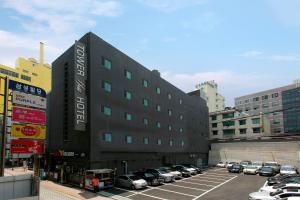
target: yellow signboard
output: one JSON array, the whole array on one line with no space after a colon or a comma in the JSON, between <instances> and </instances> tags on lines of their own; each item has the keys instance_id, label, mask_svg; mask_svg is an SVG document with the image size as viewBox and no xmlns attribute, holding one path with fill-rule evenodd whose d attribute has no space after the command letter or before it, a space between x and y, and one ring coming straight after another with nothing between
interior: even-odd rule
<instances>
[{"instance_id":1,"label":"yellow signboard","mask_svg":"<svg viewBox=\"0 0 300 200\"><path fill-rule=\"evenodd\" d=\"M12 127L12 131L11 133L13 138L22 138L39 139L45 139L46 137L46 126L37 125L29 124L13 124Z\"/></svg>"}]
</instances>

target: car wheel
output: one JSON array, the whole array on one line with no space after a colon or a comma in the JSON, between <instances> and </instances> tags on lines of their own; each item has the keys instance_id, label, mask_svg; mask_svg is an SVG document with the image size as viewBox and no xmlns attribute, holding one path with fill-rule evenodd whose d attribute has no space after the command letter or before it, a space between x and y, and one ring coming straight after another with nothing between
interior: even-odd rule
<instances>
[{"instance_id":1,"label":"car wheel","mask_svg":"<svg viewBox=\"0 0 300 200\"><path fill-rule=\"evenodd\" d=\"M134 185L131 185L131 189L134 190L136 189Z\"/></svg>"}]
</instances>

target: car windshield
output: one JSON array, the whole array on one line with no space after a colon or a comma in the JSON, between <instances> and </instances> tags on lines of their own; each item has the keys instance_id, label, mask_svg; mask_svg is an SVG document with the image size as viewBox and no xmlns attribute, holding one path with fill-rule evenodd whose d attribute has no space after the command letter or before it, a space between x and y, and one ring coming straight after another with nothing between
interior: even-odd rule
<instances>
[{"instance_id":1,"label":"car windshield","mask_svg":"<svg viewBox=\"0 0 300 200\"><path fill-rule=\"evenodd\" d=\"M141 178L137 176L133 175L132 175L128 177L132 180L140 180Z\"/></svg>"},{"instance_id":2,"label":"car windshield","mask_svg":"<svg viewBox=\"0 0 300 200\"><path fill-rule=\"evenodd\" d=\"M280 168L282 169L280 170L289 171L295 171L294 167L290 166L284 166Z\"/></svg>"},{"instance_id":3,"label":"car windshield","mask_svg":"<svg viewBox=\"0 0 300 200\"><path fill-rule=\"evenodd\" d=\"M246 165L246 169L256 169L256 166L252 165L248 165L247 167Z\"/></svg>"},{"instance_id":4,"label":"car windshield","mask_svg":"<svg viewBox=\"0 0 300 200\"><path fill-rule=\"evenodd\" d=\"M274 170L270 167L264 167L263 166L262 171L268 172L272 172Z\"/></svg>"},{"instance_id":5,"label":"car windshield","mask_svg":"<svg viewBox=\"0 0 300 200\"><path fill-rule=\"evenodd\" d=\"M237 169L241 167L238 165L233 165L232 167Z\"/></svg>"},{"instance_id":6,"label":"car windshield","mask_svg":"<svg viewBox=\"0 0 300 200\"><path fill-rule=\"evenodd\" d=\"M167 172L160 169L156 170L161 174L163 174L167 173Z\"/></svg>"},{"instance_id":7,"label":"car windshield","mask_svg":"<svg viewBox=\"0 0 300 200\"><path fill-rule=\"evenodd\" d=\"M253 165L258 166L262 166L262 163L256 162L254 162Z\"/></svg>"},{"instance_id":8,"label":"car windshield","mask_svg":"<svg viewBox=\"0 0 300 200\"><path fill-rule=\"evenodd\" d=\"M147 177L154 177L154 175L149 173L145 173L144 176Z\"/></svg>"},{"instance_id":9,"label":"car windshield","mask_svg":"<svg viewBox=\"0 0 300 200\"><path fill-rule=\"evenodd\" d=\"M277 166L277 163L266 163L265 166L273 166L271 167L276 166Z\"/></svg>"}]
</instances>

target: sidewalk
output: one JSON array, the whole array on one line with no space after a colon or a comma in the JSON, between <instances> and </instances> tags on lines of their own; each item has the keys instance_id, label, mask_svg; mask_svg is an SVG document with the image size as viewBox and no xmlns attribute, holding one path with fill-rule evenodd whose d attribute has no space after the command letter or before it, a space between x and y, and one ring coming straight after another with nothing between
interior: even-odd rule
<instances>
[{"instance_id":1,"label":"sidewalk","mask_svg":"<svg viewBox=\"0 0 300 200\"><path fill-rule=\"evenodd\" d=\"M41 190L43 189L50 190L63 195L66 195L71 198L77 200L85 199L94 200L111 200L110 198L102 197L103 196L98 196L95 194L86 190L81 189L79 188L75 188L67 187L51 181L41 181Z\"/></svg>"},{"instance_id":2,"label":"sidewalk","mask_svg":"<svg viewBox=\"0 0 300 200\"><path fill-rule=\"evenodd\" d=\"M23 167L15 167L15 169L14 167L12 171L12 168L5 168L4 172L4 176L15 176L29 174L33 174L33 171L29 170L28 170L25 172Z\"/></svg>"}]
</instances>

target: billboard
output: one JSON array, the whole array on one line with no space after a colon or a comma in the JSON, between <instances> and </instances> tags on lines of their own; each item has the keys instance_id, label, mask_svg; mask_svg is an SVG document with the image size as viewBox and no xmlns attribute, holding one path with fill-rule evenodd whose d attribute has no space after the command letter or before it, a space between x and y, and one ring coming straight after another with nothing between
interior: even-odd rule
<instances>
[{"instance_id":1,"label":"billboard","mask_svg":"<svg viewBox=\"0 0 300 200\"><path fill-rule=\"evenodd\" d=\"M21 92L38 96L42 97L46 97L46 91L41 88L30 85L29 85L15 81L11 80L9 80L9 89L14 90L12 91L17 91Z\"/></svg>"},{"instance_id":2,"label":"billboard","mask_svg":"<svg viewBox=\"0 0 300 200\"><path fill-rule=\"evenodd\" d=\"M13 91L12 100L13 103L37 108L46 109L46 99L47 98L34 95L28 94L21 92L17 91Z\"/></svg>"},{"instance_id":3,"label":"billboard","mask_svg":"<svg viewBox=\"0 0 300 200\"><path fill-rule=\"evenodd\" d=\"M12 121L23 123L40 124L46 124L46 115L45 111L38 110L34 109L26 108L21 107L13 106L12 113Z\"/></svg>"},{"instance_id":4,"label":"billboard","mask_svg":"<svg viewBox=\"0 0 300 200\"><path fill-rule=\"evenodd\" d=\"M23 139L23 140L14 139L12 140L11 141L11 153L14 154L29 154L27 153L36 154L43 154L44 152L44 140L27 140Z\"/></svg>"},{"instance_id":5,"label":"billboard","mask_svg":"<svg viewBox=\"0 0 300 200\"><path fill-rule=\"evenodd\" d=\"M86 53L86 49L85 44L84 44L78 41L75 41L74 54L74 105L74 130L81 131L86 131L87 113L87 99L86 92L87 70Z\"/></svg>"},{"instance_id":6,"label":"billboard","mask_svg":"<svg viewBox=\"0 0 300 200\"><path fill-rule=\"evenodd\" d=\"M45 126L29 124L13 124L11 134L13 138L20 138L37 139L45 139L46 137L46 128Z\"/></svg>"}]
</instances>

